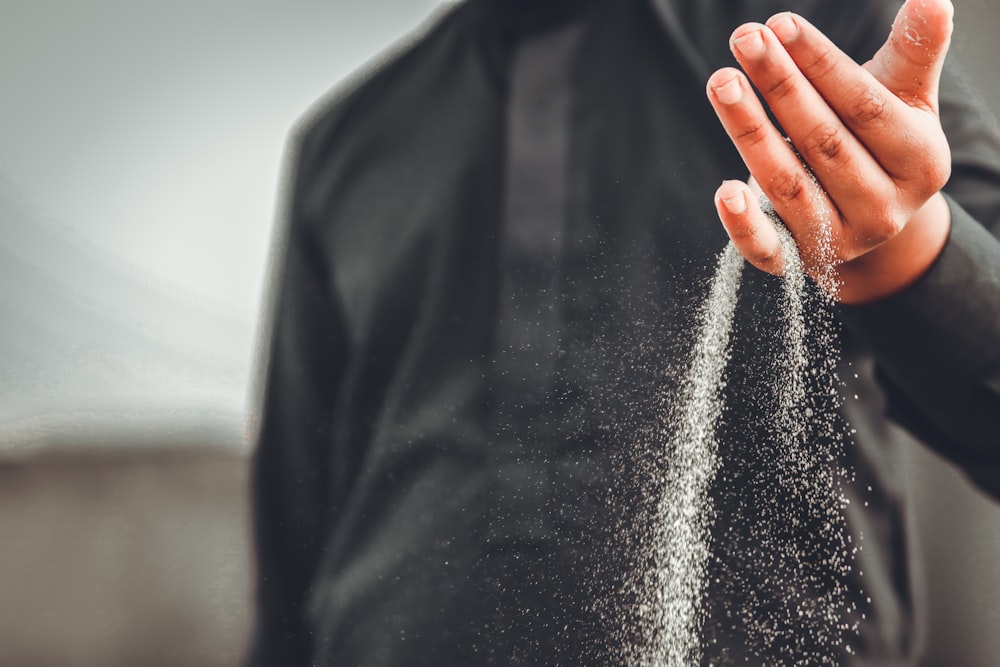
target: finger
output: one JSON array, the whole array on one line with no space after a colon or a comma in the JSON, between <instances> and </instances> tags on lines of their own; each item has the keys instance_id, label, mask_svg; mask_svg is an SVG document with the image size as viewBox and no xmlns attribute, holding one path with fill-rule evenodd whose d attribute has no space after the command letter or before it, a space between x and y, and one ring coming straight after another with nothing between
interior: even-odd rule
<instances>
[{"instance_id":1,"label":"finger","mask_svg":"<svg viewBox=\"0 0 1000 667\"><path fill-rule=\"evenodd\" d=\"M809 173L790 146L770 121L764 109L741 72L733 68L724 68L714 73L708 80L708 96L723 126L749 169L799 244L807 263L815 265L825 261L829 254L823 246L839 248L842 231L839 217L827 195Z\"/></svg>"},{"instance_id":2,"label":"finger","mask_svg":"<svg viewBox=\"0 0 1000 667\"><path fill-rule=\"evenodd\" d=\"M918 122L930 125L937 124L933 118L915 118L913 109L888 88L871 72L859 66L820 31L802 17L787 12L773 16L767 24L804 76L842 121L866 148L881 167L893 178L907 180L925 177L927 166L911 158L915 155L935 155L942 152L943 135L936 132L900 132L900 122Z\"/></svg>"},{"instance_id":3,"label":"finger","mask_svg":"<svg viewBox=\"0 0 1000 667\"><path fill-rule=\"evenodd\" d=\"M936 111L939 80L952 33L954 8L950 0L908 0L900 9L893 24L889 38L876 54L868 66L872 73L895 94L912 105L917 104Z\"/></svg>"},{"instance_id":4,"label":"finger","mask_svg":"<svg viewBox=\"0 0 1000 667\"><path fill-rule=\"evenodd\" d=\"M754 266L771 274L781 275L784 264L779 235L772 221L761 209L757 198L748 186L738 181L725 181L715 192L715 203L720 219L736 249Z\"/></svg>"},{"instance_id":5,"label":"finger","mask_svg":"<svg viewBox=\"0 0 1000 667\"><path fill-rule=\"evenodd\" d=\"M747 24L734 31L732 42L734 53L749 77L761 92L775 116L800 154L847 221L861 216L873 196L883 198L894 194L895 186L882 167L853 133L846 127L837 114L807 78L769 28L758 24ZM850 69L861 71L853 62Z\"/></svg>"}]
</instances>

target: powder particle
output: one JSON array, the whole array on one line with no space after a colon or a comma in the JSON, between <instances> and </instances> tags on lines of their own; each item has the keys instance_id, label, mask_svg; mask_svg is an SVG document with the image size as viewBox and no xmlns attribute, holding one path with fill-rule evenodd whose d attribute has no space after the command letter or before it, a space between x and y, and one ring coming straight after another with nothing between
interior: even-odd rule
<instances>
[{"instance_id":1,"label":"powder particle","mask_svg":"<svg viewBox=\"0 0 1000 667\"><path fill-rule=\"evenodd\" d=\"M840 465L844 438L834 417L839 406L837 390L838 328L828 302L838 288L833 268L830 224L822 224L816 229L819 252L816 288L807 281L796 244L765 198L761 203L778 228L784 264L782 284L783 352L773 365L774 377L761 380L773 395L768 403L769 442L760 443L772 457L773 467L751 492L774 500L762 503L762 516L736 517L754 522L759 545L753 548L759 583L733 580L721 586L740 602L737 609L725 601L715 607L725 609L728 624L742 623L747 653L770 665L837 665L846 649L846 635L854 628L846 622L847 591L841 582L850 568L842 486L849 474ZM648 567L635 584L638 595L639 645L625 649L630 663L653 667L685 667L701 664L704 624L721 620L706 618L706 579L710 560L747 556L731 545L712 545L711 529L716 517L711 488L721 465L716 427L725 409L723 398L731 334L744 261L731 243L721 253L706 299L697 313L698 333L685 379L663 418L668 445L649 541ZM820 527L804 542L787 528L801 524Z\"/></svg>"},{"instance_id":2,"label":"powder particle","mask_svg":"<svg viewBox=\"0 0 1000 667\"><path fill-rule=\"evenodd\" d=\"M638 660L641 665L687 666L700 663L700 610L706 565L709 557L709 530L711 518L711 504L708 491L718 466L718 446L715 440L715 424L722 411L720 388L728 356L729 337L744 260L730 243L722 254L707 299L699 311L699 337L679 403L679 420L669 448L670 466L663 484L664 492L657 506L652 548L653 564L643 588L650 593L639 611L645 643L639 650Z\"/></svg>"}]
</instances>

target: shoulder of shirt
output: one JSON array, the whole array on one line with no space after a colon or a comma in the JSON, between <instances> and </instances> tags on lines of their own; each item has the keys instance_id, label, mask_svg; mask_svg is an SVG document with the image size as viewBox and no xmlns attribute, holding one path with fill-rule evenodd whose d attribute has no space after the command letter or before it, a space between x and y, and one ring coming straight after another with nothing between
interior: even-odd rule
<instances>
[{"instance_id":1,"label":"shoulder of shirt","mask_svg":"<svg viewBox=\"0 0 1000 667\"><path fill-rule=\"evenodd\" d=\"M467 21L467 2L457 1L441 5L417 27L386 48L320 98L301 115L292 128L290 146L294 152L317 150L321 152L343 132L352 130L354 124L364 118L364 111L384 96L391 93L396 84L412 73L420 70L423 63L445 42L458 37Z\"/></svg>"}]
</instances>

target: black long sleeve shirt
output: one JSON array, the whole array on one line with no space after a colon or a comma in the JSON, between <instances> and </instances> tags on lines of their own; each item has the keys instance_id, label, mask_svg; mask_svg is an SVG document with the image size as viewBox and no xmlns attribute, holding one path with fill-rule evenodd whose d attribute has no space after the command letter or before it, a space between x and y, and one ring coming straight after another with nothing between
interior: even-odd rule
<instances>
[{"instance_id":1,"label":"black long sleeve shirt","mask_svg":"<svg viewBox=\"0 0 1000 667\"><path fill-rule=\"evenodd\" d=\"M712 205L719 180L743 177L744 168L704 97L704 80L713 68L730 63L726 37L737 24L789 8L805 14L859 61L869 58L885 38L895 3L854 0L818 2L627 0L504 4L480 0L449 8L420 34L307 116L293 145L292 183L273 292L272 326L254 474L257 616L248 666L339 665L617 664L627 612L617 594L635 548L623 527L642 521L644 481L662 398L676 389L693 341L694 315L726 237ZM908 665L919 650L920 594L913 581L910 500L898 453L920 441L951 458L990 493L1000 494L1000 147L996 127L950 65L942 87L942 116L953 152L953 178L946 188L954 223L946 249L928 274L906 292L873 305L840 309L843 428L852 431L842 463L854 472L846 525L864 541L848 585L866 616L843 664ZM769 463L755 458L762 432L746 394L758 392L775 344L776 279L751 270L744 276L728 373L726 438L721 480L744 479L725 472L726 459L755 470ZM704 653L718 664L745 664L741 635L720 629ZM755 490L721 488L716 534L739 527L726 508ZM754 580L751 558L709 575Z\"/></svg>"}]
</instances>

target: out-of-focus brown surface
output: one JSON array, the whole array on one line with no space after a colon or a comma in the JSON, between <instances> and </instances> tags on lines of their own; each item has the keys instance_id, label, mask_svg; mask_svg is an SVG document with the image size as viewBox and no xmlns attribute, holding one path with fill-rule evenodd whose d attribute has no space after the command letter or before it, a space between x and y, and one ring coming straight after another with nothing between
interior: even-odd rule
<instances>
[{"instance_id":1,"label":"out-of-focus brown surface","mask_svg":"<svg viewBox=\"0 0 1000 667\"><path fill-rule=\"evenodd\" d=\"M237 448L142 444L138 447L61 447L0 458L0 667L232 667L239 663L250 615L247 485L248 456ZM922 667L1000 665L1000 605L995 596L1000 587L1000 507L971 489L954 470L929 453L915 452L909 467L919 493L919 526L926 559L930 619L928 653Z\"/></svg>"},{"instance_id":2,"label":"out-of-focus brown surface","mask_svg":"<svg viewBox=\"0 0 1000 667\"><path fill-rule=\"evenodd\" d=\"M247 595L246 456L237 450L143 445L134 449L89 447L42 452L0 460L0 665L7 667L218 667L238 664L248 616Z\"/></svg>"}]
</instances>

